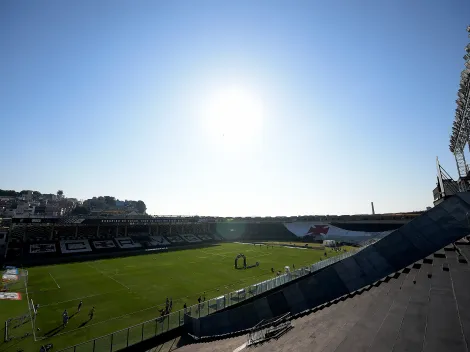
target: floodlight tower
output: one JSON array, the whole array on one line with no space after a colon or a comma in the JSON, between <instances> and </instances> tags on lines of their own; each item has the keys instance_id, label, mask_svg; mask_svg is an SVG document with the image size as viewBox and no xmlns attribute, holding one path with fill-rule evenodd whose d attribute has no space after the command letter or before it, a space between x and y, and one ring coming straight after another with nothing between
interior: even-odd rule
<instances>
[{"instance_id":1,"label":"floodlight tower","mask_svg":"<svg viewBox=\"0 0 470 352\"><path fill-rule=\"evenodd\" d=\"M458 183L459 185L459 190L462 192L470 190L470 170L469 166L466 162L464 152L465 147L468 142L470 150L470 63L470 42L465 48L466 53L463 57L465 61L465 67L461 74L460 87L457 93L458 98L456 101L457 106L451 135L449 148L454 155L456 161L459 177ZM470 26L467 27L468 36L470 39Z\"/></svg>"}]
</instances>

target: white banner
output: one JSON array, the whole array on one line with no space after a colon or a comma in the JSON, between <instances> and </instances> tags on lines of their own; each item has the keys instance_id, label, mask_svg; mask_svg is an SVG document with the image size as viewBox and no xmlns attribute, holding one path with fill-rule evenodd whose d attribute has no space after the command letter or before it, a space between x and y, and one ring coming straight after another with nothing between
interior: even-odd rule
<instances>
[{"instance_id":1,"label":"white banner","mask_svg":"<svg viewBox=\"0 0 470 352\"><path fill-rule=\"evenodd\" d=\"M10 292L0 292L0 300L20 300L22 299L21 294L22 293Z\"/></svg>"},{"instance_id":2,"label":"white banner","mask_svg":"<svg viewBox=\"0 0 470 352\"><path fill-rule=\"evenodd\" d=\"M2 277L2 281L7 282L14 282L19 280L19 276L18 275L8 274L3 274Z\"/></svg>"},{"instance_id":3,"label":"white banner","mask_svg":"<svg viewBox=\"0 0 470 352\"><path fill-rule=\"evenodd\" d=\"M290 232L299 237L304 238L312 238L316 240L332 240L340 242L359 243L376 237L380 238L394 231L374 232L350 231L332 225L327 223L307 222L295 222L293 223L285 223L284 225Z\"/></svg>"},{"instance_id":4,"label":"white banner","mask_svg":"<svg viewBox=\"0 0 470 352\"><path fill-rule=\"evenodd\" d=\"M167 239L172 243L183 243L185 242L181 237L177 236L166 236Z\"/></svg>"},{"instance_id":5,"label":"white banner","mask_svg":"<svg viewBox=\"0 0 470 352\"><path fill-rule=\"evenodd\" d=\"M159 246L168 245L171 243L162 236L149 236L150 239L149 244L152 246Z\"/></svg>"},{"instance_id":6,"label":"white banner","mask_svg":"<svg viewBox=\"0 0 470 352\"><path fill-rule=\"evenodd\" d=\"M92 250L91 248L88 240L61 240L60 243L61 252L64 253L74 253L87 252L91 252Z\"/></svg>"},{"instance_id":7,"label":"white banner","mask_svg":"<svg viewBox=\"0 0 470 352\"><path fill-rule=\"evenodd\" d=\"M55 244L31 244L30 247L30 253L33 254L51 253L55 253L56 252L56 248Z\"/></svg>"},{"instance_id":8,"label":"white banner","mask_svg":"<svg viewBox=\"0 0 470 352\"><path fill-rule=\"evenodd\" d=\"M179 236L183 237L182 238L188 242L201 242L201 240L194 235L192 234L184 234Z\"/></svg>"},{"instance_id":9,"label":"white banner","mask_svg":"<svg viewBox=\"0 0 470 352\"><path fill-rule=\"evenodd\" d=\"M126 249L129 248L138 248L143 246L139 243L135 243L130 237L117 237L119 238L115 238L115 240L119 247L122 248Z\"/></svg>"},{"instance_id":10,"label":"white banner","mask_svg":"<svg viewBox=\"0 0 470 352\"><path fill-rule=\"evenodd\" d=\"M103 240L101 241L93 241L93 246L97 249L103 249L112 248L116 248L116 246L112 240Z\"/></svg>"},{"instance_id":11,"label":"white banner","mask_svg":"<svg viewBox=\"0 0 470 352\"><path fill-rule=\"evenodd\" d=\"M4 270L4 274L9 275L18 275L19 273L18 269L16 268L8 268L5 272Z\"/></svg>"}]
</instances>

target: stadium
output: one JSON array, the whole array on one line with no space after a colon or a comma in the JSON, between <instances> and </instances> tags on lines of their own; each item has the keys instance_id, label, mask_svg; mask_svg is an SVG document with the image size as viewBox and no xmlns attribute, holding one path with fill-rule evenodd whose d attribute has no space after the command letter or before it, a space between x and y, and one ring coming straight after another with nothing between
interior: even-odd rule
<instances>
[{"instance_id":1,"label":"stadium","mask_svg":"<svg viewBox=\"0 0 470 352\"><path fill-rule=\"evenodd\" d=\"M230 352L257 351L355 352L356 351L470 351L470 169L464 151L470 140L470 43L466 47L449 149L457 162L458 180L453 180L437 161L437 185L433 192L435 206L425 211L376 214L372 203L372 215L309 215L280 217L147 216L144 201L123 201L106 195L82 201L63 199L63 190L34 205L31 198L37 191L12 192L13 196L0 197L0 352L114 352L114 351L187 352L229 351ZM79 175L91 174L102 182L113 183L126 196L125 183L132 189L136 179L116 180L123 173L146 174L147 182L155 182L153 176L168 176L165 169L138 169L135 165L155 163L175 170L170 176L174 189L166 185L160 187L162 203L172 206L185 201L192 210L197 205L205 205L204 192L219 193L228 183L213 185L208 181L202 191L180 198L172 193L198 188L202 180L195 177L189 184L193 166L188 160L194 158L203 172L199 176L213 180L242 178L233 194L245 190L240 197L248 197L256 191L244 184L256 170L266 166L266 175L273 177L280 168L269 169L279 155L268 161L252 140L265 141L254 129L262 130L262 106L256 99L231 89L216 102L212 120L207 122L215 139L225 140L217 146L203 144L208 155L210 149L232 147L206 158L200 150L188 152L193 147L178 120L172 127L160 121L148 129L165 130L167 140L133 121L121 128L155 148L146 150L152 158L135 153L136 141L109 129L96 133L103 144L92 143L93 137L85 123L67 126L67 130L81 129L86 138L53 132L61 138L50 143L67 150L67 144L89 142L95 158L86 158L87 169ZM302 172L302 179L292 196L293 200L306 186L337 187L349 175L333 178L329 186L313 182L309 178L312 172L346 174L352 164L336 159L329 166L304 164L299 172L298 160L278 162L292 168L283 181ZM177 90L187 81L167 76L164 89L139 88L142 82L132 75L160 77L145 70L132 74L126 84L149 92L152 104L135 95L127 116L148 113L140 105L161 105L171 94L165 95L169 81L177 81ZM124 65L97 77L107 83L91 91L91 82L81 88L101 104L119 104L117 96L102 96L104 88L123 82L106 79L122 72ZM79 154L61 158L54 149L54 162L63 162L72 171L59 173L57 180L83 171L77 162ZM337 130L320 129L320 118L309 144L318 139L317 149L329 147L330 139L322 140L322 135L344 138ZM301 135L280 141L272 137L280 147L277 151L288 158L306 148L288 147L303 138ZM156 60L142 54L142 62L118 55L125 65L143 65ZM34 177L47 179L29 155L25 163L36 173ZM179 54L199 63L193 66L211 66L206 55L198 61L196 56ZM73 88L69 98L81 108L87 105ZM365 124L357 124L365 141L374 135ZM340 193L359 180L354 179L335 193L336 202L346 202ZM374 188L384 187L395 175L385 179L386 167ZM168 156L165 143L175 144L180 153ZM275 195L283 177L265 187ZM253 165L237 161L260 152ZM235 150L246 146L246 156L231 159ZM304 86L296 91L288 79L278 80L297 92L312 91ZM116 155L121 165L99 164ZM116 20L126 30L120 36L139 32ZM223 194L212 205L233 200ZM232 119L216 123L221 111ZM380 129L402 124L398 118ZM333 81L339 90L344 82L338 84L326 74L325 82ZM165 97L154 104L154 93ZM107 129L119 124L110 118ZM332 101L324 106L347 106ZM37 147L36 156L49 150ZM352 92L335 93L343 99ZM248 39L246 34L235 42L239 44ZM166 104L184 105L184 99ZM152 146L154 140L164 140L158 147ZM191 23L189 31L196 31L197 23ZM66 42L80 45L72 36ZM162 55L162 61L179 61ZM348 194L362 196L363 189ZM90 108L89 116L102 111ZM263 65L276 58L275 51ZM179 70L162 68L173 75ZM24 104L40 110L40 104ZM350 159L356 159L358 151L351 152ZM318 117L307 108L305 115ZM276 197L263 199L265 206ZM113 135L114 140L105 140L104 135ZM177 131L182 139L175 138L171 133ZM285 26L284 22L275 23L276 28ZM101 149L113 152L97 155ZM88 157L89 150L77 152ZM286 197L277 202L286 206ZM77 32L86 30L82 22ZM253 16L255 22L261 21L261 16ZM256 47L266 40L262 35ZM228 51L216 57L229 57ZM302 79L308 72L297 72ZM218 157L223 163L212 165ZM214 16L222 23L225 17ZM377 97L368 98L372 105ZM197 101L199 95L187 99ZM133 12L122 8L118 12Z\"/></svg>"},{"instance_id":2,"label":"stadium","mask_svg":"<svg viewBox=\"0 0 470 352\"><path fill-rule=\"evenodd\" d=\"M239 335L255 328L257 332L271 329L280 335L292 328L291 321L295 315L302 314L334 300L342 300L368 285L377 285L377 280L395 275L420 256L427 255L467 233L461 227L453 237L427 238L427 231L421 231L418 238L409 239L407 233L415 227L426 229L436 216L450 216L446 208L470 207L465 198L451 198L425 214L398 214L384 215L281 218L236 218L232 219L191 217L129 218L15 218L2 222L7 233L4 257L5 262L3 299L6 303L0 314L5 324L2 350L15 350L18 343L26 352L50 344L58 351L102 351L127 349L144 350L153 344L163 346L175 336L186 336L191 350L207 341ZM249 338L255 343L261 334ZM67 322L61 320L67 311Z\"/></svg>"},{"instance_id":3,"label":"stadium","mask_svg":"<svg viewBox=\"0 0 470 352\"><path fill-rule=\"evenodd\" d=\"M12 309L2 310L2 319L6 322L4 346L15 343L20 335L31 333L39 345L46 340L58 348L111 333L129 326L150 321L142 332L157 335L181 326L184 321L184 308L189 315L199 318L233 305L310 272L309 266L355 252L363 243L383 237L418 215L395 214L390 216L280 218L276 219L224 219L171 217L163 218L16 218L3 222L8 232L4 256L7 267L6 276L13 274L19 280L8 283L8 293ZM84 310L96 306L96 315L90 323L85 313L81 312L83 317L73 316L65 327L61 327L60 313L66 310L76 313L76 308L81 300ZM130 341L113 338L113 348L127 347L137 340L130 334ZM335 242L334 248L322 244L329 241ZM166 306L166 299L171 300L172 312ZM18 324L25 316L32 322ZM153 326L156 315L163 321ZM190 273L186 273L188 264L192 269ZM31 268L22 270L23 265Z\"/></svg>"}]
</instances>

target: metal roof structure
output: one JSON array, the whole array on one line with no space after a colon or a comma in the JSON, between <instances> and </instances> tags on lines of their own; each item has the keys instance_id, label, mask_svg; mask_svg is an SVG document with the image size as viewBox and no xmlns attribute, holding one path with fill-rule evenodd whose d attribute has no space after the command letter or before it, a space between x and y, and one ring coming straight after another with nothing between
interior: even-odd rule
<instances>
[{"instance_id":1,"label":"metal roof structure","mask_svg":"<svg viewBox=\"0 0 470 352\"><path fill-rule=\"evenodd\" d=\"M470 139L470 43L465 46L466 55L464 55L465 67L461 72L460 87L457 94L455 117L453 124L449 147L455 158L459 175L459 183L462 192L469 189L469 182L470 169L465 159L464 149ZM470 39L470 25L466 28Z\"/></svg>"}]
</instances>

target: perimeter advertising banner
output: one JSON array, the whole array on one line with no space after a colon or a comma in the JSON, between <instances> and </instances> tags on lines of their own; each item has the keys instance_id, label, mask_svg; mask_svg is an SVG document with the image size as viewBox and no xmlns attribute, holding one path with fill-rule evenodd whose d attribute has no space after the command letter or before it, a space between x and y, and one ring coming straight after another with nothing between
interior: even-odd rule
<instances>
[{"instance_id":1,"label":"perimeter advertising banner","mask_svg":"<svg viewBox=\"0 0 470 352\"><path fill-rule=\"evenodd\" d=\"M0 292L0 300L21 300L22 298L21 293L11 292Z\"/></svg>"}]
</instances>

